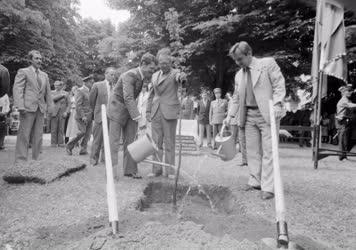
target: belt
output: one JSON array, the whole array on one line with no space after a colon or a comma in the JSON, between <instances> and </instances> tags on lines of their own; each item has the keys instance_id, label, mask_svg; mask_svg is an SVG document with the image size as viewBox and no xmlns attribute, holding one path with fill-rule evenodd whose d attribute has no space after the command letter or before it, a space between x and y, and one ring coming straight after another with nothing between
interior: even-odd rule
<instances>
[{"instance_id":1,"label":"belt","mask_svg":"<svg viewBox=\"0 0 356 250\"><path fill-rule=\"evenodd\" d=\"M246 106L247 109L251 109L254 110L258 109L258 106Z\"/></svg>"}]
</instances>

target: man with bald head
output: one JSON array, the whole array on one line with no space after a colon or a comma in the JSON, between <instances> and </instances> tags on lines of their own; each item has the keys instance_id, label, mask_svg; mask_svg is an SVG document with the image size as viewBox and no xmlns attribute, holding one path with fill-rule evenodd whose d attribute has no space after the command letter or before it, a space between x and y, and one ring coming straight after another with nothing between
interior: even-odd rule
<instances>
[{"instance_id":1,"label":"man with bald head","mask_svg":"<svg viewBox=\"0 0 356 250\"><path fill-rule=\"evenodd\" d=\"M273 171L273 166L269 104L269 100L273 101L273 107L277 121L276 122L279 127L279 122L285 113L284 104L284 98L286 93L285 86L285 80L278 65L272 57L260 58L253 57L252 49L247 42L238 42L230 50L230 57L242 68L236 73L235 80L235 89L232 103L228 113L228 117L224 121L225 124L229 125L232 119L237 115L239 127L245 128L247 152L247 158L250 175L246 191L255 190L261 190L261 198L264 200L274 198Z\"/></svg>"},{"instance_id":2,"label":"man with bald head","mask_svg":"<svg viewBox=\"0 0 356 250\"><path fill-rule=\"evenodd\" d=\"M102 120L101 105L107 105L110 94L114 85L116 69L112 67L110 67L105 70L105 80L95 83L90 91L89 99L90 105L94 115L93 134L93 142L91 148L90 163L94 166L98 164L100 153L102 150L102 159L104 159L103 150L103 139Z\"/></svg>"},{"instance_id":3,"label":"man with bald head","mask_svg":"<svg viewBox=\"0 0 356 250\"><path fill-rule=\"evenodd\" d=\"M164 148L165 162L175 166L175 143L177 120L179 115L180 103L178 97L179 84L186 80L185 74L176 69L172 68L172 58L170 53L167 49L163 49L158 52L158 62L160 70L153 74L152 79L152 87L147 105L146 116L148 121L152 121L151 127L152 131L152 138L157 145L159 151L158 156L161 159L154 159L161 161L163 157L163 142L165 146ZM153 172L148 176L158 176L163 174L162 166L153 165ZM165 177L174 178L174 169L166 167L164 173Z\"/></svg>"}]
</instances>

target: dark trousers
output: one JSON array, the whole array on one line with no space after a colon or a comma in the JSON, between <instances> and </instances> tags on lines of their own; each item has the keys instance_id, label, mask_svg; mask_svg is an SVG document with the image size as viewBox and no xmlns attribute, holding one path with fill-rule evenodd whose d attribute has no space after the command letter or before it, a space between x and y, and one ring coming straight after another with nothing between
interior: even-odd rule
<instances>
[{"instance_id":1,"label":"dark trousers","mask_svg":"<svg viewBox=\"0 0 356 250\"><path fill-rule=\"evenodd\" d=\"M154 160L162 162L164 154L164 158L165 156L164 162L175 166L175 157L176 137L177 119L168 119L170 120L165 119L160 107L155 115L152 119L152 140L156 143L158 150L158 154L153 157ZM155 175L159 175L164 174L166 176L175 174L175 170L170 167L165 167L165 172L163 174L163 167L159 165L154 165L152 170Z\"/></svg>"},{"instance_id":2,"label":"dark trousers","mask_svg":"<svg viewBox=\"0 0 356 250\"><path fill-rule=\"evenodd\" d=\"M351 125L348 119L345 119L345 120L338 122L338 126L339 142L339 150L344 152L341 152L339 158L343 158L346 157L346 151L347 153L350 149L349 146L349 142L351 129Z\"/></svg>"},{"instance_id":3,"label":"dark trousers","mask_svg":"<svg viewBox=\"0 0 356 250\"><path fill-rule=\"evenodd\" d=\"M65 135L65 131L67 131L68 124L70 115L69 113L65 119L64 128L64 135ZM65 144L68 143L69 139L70 138L65 136L65 141L64 140Z\"/></svg>"},{"instance_id":4,"label":"dark trousers","mask_svg":"<svg viewBox=\"0 0 356 250\"><path fill-rule=\"evenodd\" d=\"M64 131L65 119L62 114L58 113L57 116L53 117L52 116L50 122L51 132L51 145L53 146L60 145L64 145Z\"/></svg>"},{"instance_id":5,"label":"dark trousers","mask_svg":"<svg viewBox=\"0 0 356 250\"><path fill-rule=\"evenodd\" d=\"M103 160L104 158L104 152L103 135L103 131L102 122L98 123L99 122L94 122L93 127L93 140L91 148L91 153L90 158L96 163L98 163L100 154L100 150L102 153L101 159Z\"/></svg>"},{"instance_id":6,"label":"dark trousers","mask_svg":"<svg viewBox=\"0 0 356 250\"><path fill-rule=\"evenodd\" d=\"M84 153L87 152L87 145L91 135L92 127L92 121L90 120L89 119L87 123L85 123L81 120L77 119L76 120L78 127L78 129L79 131L77 135L68 142L67 146L71 151L79 141L82 140L80 144L81 148L80 149L80 153Z\"/></svg>"},{"instance_id":7,"label":"dark trousers","mask_svg":"<svg viewBox=\"0 0 356 250\"><path fill-rule=\"evenodd\" d=\"M138 123L135 121L129 118L124 126L114 120L110 120L109 129L109 134L111 154L113 168L114 176L117 179L119 175L118 162L118 154L120 145L121 135L123 139L123 165L124 175L137 174L138 171L137 164L132 158L127 150L127 146L132 143L135 139L137 134Z\"/></svg>"},{"instance_id":8,"label":"dark trousers","mask_svg":"<svg viewBox=\"0 0 356 250\"><path fill-rule=\"evenodd\" d=\"M6 116L4 115L0 115L0 148L1 150L4 146L4 140L7 133L7 131Z\"/></svg>"}]
</instances>

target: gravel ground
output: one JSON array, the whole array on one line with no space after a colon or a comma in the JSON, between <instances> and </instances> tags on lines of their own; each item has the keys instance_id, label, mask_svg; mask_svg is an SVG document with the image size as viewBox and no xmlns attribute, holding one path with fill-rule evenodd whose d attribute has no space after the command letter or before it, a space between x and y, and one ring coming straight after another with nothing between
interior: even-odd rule
<instances>
[{"instance_id":1,"label":"gravel ground","mask_svg":"<svg viewBox=\"0 0 356 250\"><path fill-rule=\"evenodd\" d=\"M47 185L32 184L10 185L0 179L0 248L7 244L15 249L80 249L97 248L104 242L103 249L135 249L144 248L148 249L169 248L214 249L253 249L255 240L259 237L274 237L274 201L261 201L258 192L243 192L242 187L247 182L248 172L246 167L241 168L236 165L240 158L230 162L223 162L213 157L203 155L199 157L193 156L183 156L182 169L196 178L200 184L223 186L230 189L238 210L243 209L243 216L237 214L212 214L207 210L195 205L185 207L179 219L176 214L168 213L170 205L152 204L151 208L142 212L135 210L135 206L142 196L150 179L134 180L123 177L116 185L120 215L120 228L121 238L109 237L105 185L105 167L101 165L94 167L89 166L85 169ZM292 240L300 244L318 246L316 249L338 249L356 249L356 200L355 161L339 162L335 156L322 160L318 170L313 169L310 149L301 149L289 144L280 150L282 172L285 188L288 225ZM8 150L0 152L0 176L12 168L14 146L11 140ZM59 161L64 157L63 149L48 148L45 143L43 157ZM150 170L147 165L140 165L140 172L145 176ZM89 157L72 156L84 161ZM185 178L184 183L189 184L189 178ZM163 181L159 177L153 181Z\"/></svg>"}]
</instances>

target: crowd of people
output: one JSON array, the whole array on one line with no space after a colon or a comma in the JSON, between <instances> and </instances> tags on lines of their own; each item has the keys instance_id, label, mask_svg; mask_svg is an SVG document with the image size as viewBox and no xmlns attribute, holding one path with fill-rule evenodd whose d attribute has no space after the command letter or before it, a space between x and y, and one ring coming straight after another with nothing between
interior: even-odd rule
<instances>
[{"instance_id":1,"label":"crowd of people","mask_svg":"<svg viewBox=\"0 0 356 250\"><path fill-rule=\"evenodd\" d=\"M116 69L112 67L106 68L104 81L94 82L93 76L86 77L68 92L64 90L65 84L61 81L54 81L54 90L51 90L48 75L41 70L42 57L39 51L34 50L29 52L30 67L19 69L15 78L13 89L14 105L20 113L20 125L16 141L15 162L27 160L29 147L32 146L32 159L37 160L41 152L44 120L46 116L50 122L51 140L51 147L63 147L68 155L73 155L73 149L78 146L80 155L89 155L90 164L94 166L105 161L103 150L103 133L101 107L104 103L107 107L111 156L115 179L119 179L119 165L123 166L123 176L134 178L142 178L139 174L137 165L128 152L127 147L139 136L146 133L150 134L158 149L157 154L153 156L154 160L164 162L170 165L175 165L176 128L179 115L184 119L197 119L199 134L198 146L203 147L206 138L208 148L217 149L215 138L223 126L228 127L242 154L240 165L248 165L250 174L246 190L261 190L261 199L270 199L274 197L269 100L273 100L273 107L278 126L281 119L285 114L284 100L286 92L284 78L279 67L273 57L257 58L253 56L251 47L245 42L238 42L230 49L229 55L240 68L235 77L234 94L228 92L223 99L221 87L213 89L213 99L209 90L202 90L199 98L192 97L183 91L186 83L186 74L173 67L173 58L168 49L161 49L156 56L146 52L142 57L139 66L123 73L116 80ZM153 165L150 177L164 176L173 179L176 171L171 167L163 167L159 165ZM338 105L338 115L343 116L343 107L354 108L345 95ZM348 126L343 122L344 118L339 118L343 137L347 136ZM118 152L121 144L123 145L123 164L119 164ZM90 155L88 151L88 140L93 136ZM9 112L3 108L1 112Z\"/></svg>"}]
</instances>

